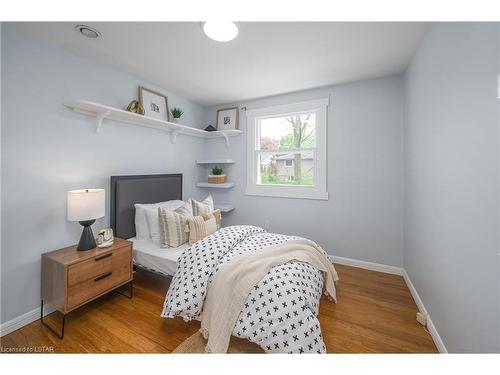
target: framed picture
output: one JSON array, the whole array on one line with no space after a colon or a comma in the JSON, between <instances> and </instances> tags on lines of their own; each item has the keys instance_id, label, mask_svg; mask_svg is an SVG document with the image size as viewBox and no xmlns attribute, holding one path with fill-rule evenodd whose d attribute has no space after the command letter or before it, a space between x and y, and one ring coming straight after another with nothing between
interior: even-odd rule
<instances>
[{"instance_id":1,"label":"framed picture","mask_svg":"<svg viewBox=\"0 0 500 375\"><path fill-rule=\"evenodd\" d=\"M217 112L217 120L216 124L217 130L238 129L239 123L239 110L237 106L232 108L220 109Z\"/></svg>"},{"instance_id":2,"label":"framed picture","mask_svg":"<svg viewBox=\"0 0 500 375\"><path fill-rule=\"evenodd\" d=\"M143 107L145 112L144 115L150 117L161 120L165 121L169 121L169 113L168 98L161 94L141 86L139 89L139 101Z\"/></svg>"}]
</instances>

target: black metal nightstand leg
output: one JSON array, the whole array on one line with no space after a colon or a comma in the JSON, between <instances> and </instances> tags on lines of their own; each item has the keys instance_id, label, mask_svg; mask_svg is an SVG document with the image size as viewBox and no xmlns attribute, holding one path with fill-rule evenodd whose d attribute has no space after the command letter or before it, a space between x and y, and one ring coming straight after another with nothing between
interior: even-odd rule
<instances>
[{"instance_id":1,"label":"black metal nightstand leg","mask_svg":"<svg viewBox=\"0 0 500 375\"><path fill-rule=\"evenodd\" d=\"M126 294L120 291L119 288L115 289L115 292L126 297L130 299L132 299L133 295L133 280L129 282L129 295Z\"/></svg>"},{"instance_id":2,"label":"black metal nightstand leg","mask_svg":"<svg viewBox=\"0 0 500 375\"><path fill-rule=\"evenodd\" d=\"M49 325L43 320L43 309L44 305L43 302L43 298L41 301L41 320L40 318L42 325L43 325L48 328L51 332L61 339L63 339L64 335L65 321L66 314L62 314L62 326L61 333L57 332Z\"/></svg>"}]
</instances>

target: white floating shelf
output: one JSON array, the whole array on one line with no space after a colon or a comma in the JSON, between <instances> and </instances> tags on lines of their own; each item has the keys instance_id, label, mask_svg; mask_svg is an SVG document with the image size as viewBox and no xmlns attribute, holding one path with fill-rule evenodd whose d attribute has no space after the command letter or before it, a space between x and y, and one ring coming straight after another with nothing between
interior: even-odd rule
<instances>
[{"instance_id":1,"label":"white floating shelf","mask_svg":"<svg viewBox=\"0 0 500 375\"><path fill-rule=\"evenodd\" d=\"M230 159L207 159L205 160L196 160L196 164L202 165L219 164L234 164L235 162L234 160Z\"/></svg>"},{"instance_id":2,"label":"white floating shelf","mask_svg":"<svg viewBox=\"0 0 500 375\"><path fill-rule=\"evenodd\" d=\"M234 210L235 207L234 206L230 204L221 203L219 204L215 204L215 209L220 209L222 213L227 213L233 210Z\"/></svg>"},{"instance_id":3,"label":"white floating shelf","mask_svg":"<svg viewBox=\"0 0 500 375\"><path fill-rule=\"evenodd\" d=\"M199 182L195 185L198 187L203 188L214 188L227 189L231 188L235 186L235 183L233 182L228 182L219 184L215 184L204 182Z\"/></svg>"},{"instance_id":4,"label":"white floating shelf","mask_svg":"<svg viewBox=\"0 0 500 375\"><path fill-rule=\"evenodd\" d=\"M174 143L178 135L181 134L199 137L207 139L224 138L228 146L229 144L229 137L240 135L242 131L234 129L210 132L200 129L184 125L156 119L115 108L100 104L87 101L71 101L63 103L65 106L71 108L76 112L95 117L96 119L96 133L98 133L103 123L103 119L108 119L144 127L152 128L170 132L171 143Z\"/></svg>"}]
</instances>

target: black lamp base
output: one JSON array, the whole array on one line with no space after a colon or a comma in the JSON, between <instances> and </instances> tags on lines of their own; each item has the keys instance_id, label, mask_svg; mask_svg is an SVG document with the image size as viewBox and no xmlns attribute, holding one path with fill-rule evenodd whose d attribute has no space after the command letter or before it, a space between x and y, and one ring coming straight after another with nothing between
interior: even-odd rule
<instances>
[{"instance_id":1,"label":"black lamp base","mask_svg":"<svg viewBox=\"0 0 500 375\"><path fill-rule=\"evenodd\" d=\"M82 251L84 251L92 249L96 247L96 244L94 236L92 231L91 226L95 221L96 220L89 220L85 221L80 221L79 223L84 227L78 244L77 250Z\"/></svg>"}]
</instances>

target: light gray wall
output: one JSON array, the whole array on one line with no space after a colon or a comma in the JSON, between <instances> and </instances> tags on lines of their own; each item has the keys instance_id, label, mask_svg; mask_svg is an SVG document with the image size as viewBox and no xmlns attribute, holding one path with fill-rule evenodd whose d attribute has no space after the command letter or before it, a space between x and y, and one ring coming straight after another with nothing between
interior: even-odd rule
<instances>
[{"instance_id":1,"label":"light gray wall","mask_svg":"<svg viewBox=\"0 0 500 375\"><path fill-rule=\"evenodd\" d=\"M448 350L452 352L498 352L498 295L499 275L497 266L499 189L498 182L498 132L499 118L496 94L496 76L498 72L498 43L496 25L492 24L436 24L427 32L406 74L406 215L405 226L406 240L404 264Z\"/></svg>"},{"instance_id":2,"label":"light gray wall","mask_svg":"<svg viewBox=\"0 0 500 375\"><path fill-rule=\"evenodd\" d=\"M0 166L1 168L2 157L2 151L1 153L2 145L1 122L2 116L2 89L1 91L2 83L2 73L1 75L2 69L2 24L0 21ZM2 269L2 258L1 253L2 245L1 247L2 239L2 216L0 211L0 273ZM1 169L0 170L0 209L1 207L1 200L2 182ZM1 291L3 287L2 278L0 274L0 305L1 303ZM0 308L0 323L2 322L1 317L1 305Z\"/></svg>"},{"instance_id":3,"label":"light gray wall","mask_svg":"<svg viewBox=\"0 0 500 375\"><path fill-rule=\"evenodd\" d=\"M18 33L12 24L2 24L2 122L1 135L2 197L1 279L2 285L1 308L1 321L4 322L38 307L40 295L40 253L76 243L81 232L80 224L66 222L66 190L88 187L101 187L107 189L109 205L109 176L123 174L173 173L184 172L184 196L192 195L197 172L193 160L203 152L204 140L179 135L176 145L171 145L168 133L126 125L106 122L98 135L94 133L93 118L75 113L61 105L64 100L83 99L123 108L136 96L138 84L167 93L171 106L181 106L185 111L185 123L199 126L203 124L204 108L137 78L114 70L70 53L60 48ZM106 217L94 224L94 230L109 224L109 206Z\"/></svg>"},{"instance_id":4,"label":"light gray wall","mask_svg":"<svg viewBox=\"0 0 500 375\"><path fill-rule=\"evenodd\" d=\"M331 198L327 201L248 196L244 194L246 183L246 120L244 112L240 110L240 126L244 135L231 139L231 146L227 149L220 140L215 147L207 147L207 153L214 157L234 158L236 164L228 168L229 179L236 181L236 187L228 192L213 192L216 201L235 203L236 209L224 218L225 224L247 223L263 226L267 219L270 223L270 231L300 235L315 240L331 254L402 267L403 241L403 104L404 85L402 76L384 78L294 93L236 104L253 108L289 103L330 96L328 115L328 191ZM226 105L207 109L205 122L215 124L216 109Z\"/></svg>"},{"instance_id":5,"label":"light gray wall","mask_svg":"<svg viewBox=\"0 0 500 375\"><path fill-rule=\"evenodd\" d=\"M500 23L497 23L497 52L498 50L497 59L497 103L499 126L499 130L500 128ZM497 337L498 345L498 351L500 351L500 282L497 283L498 307L498 333ZM498 250L497 256L497 274L500 279L500 249L496 249ZM498 196L500 197L500 151L499 153L499 162L497 170L498 172L499 184L498 189L499 187ZM498 222L499 248L500 246L500 217ZM500 216L500 199L499 200L498 212ZM499 143L500 145L500 129L498 135Z\"/></svg>"}]
</instances>

